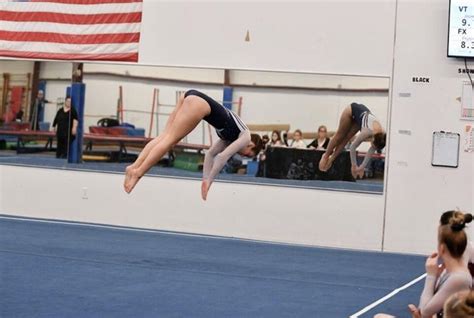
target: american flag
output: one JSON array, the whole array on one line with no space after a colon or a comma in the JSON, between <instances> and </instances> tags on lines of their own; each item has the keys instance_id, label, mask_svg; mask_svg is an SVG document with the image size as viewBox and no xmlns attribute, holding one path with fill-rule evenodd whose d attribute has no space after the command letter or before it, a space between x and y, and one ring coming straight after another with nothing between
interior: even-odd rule
<instances>
[{"instance_id":1,"label":"american flag","mask_svg":"<svg viewBox=\"0 0 474 318\"><path fill-rule=\"evenodd\" d=\"M90 60L123 61L138 62L138 54L142 13L142 0L0 0L0 56L37 59Z\"/></svg>"}]
</instances>

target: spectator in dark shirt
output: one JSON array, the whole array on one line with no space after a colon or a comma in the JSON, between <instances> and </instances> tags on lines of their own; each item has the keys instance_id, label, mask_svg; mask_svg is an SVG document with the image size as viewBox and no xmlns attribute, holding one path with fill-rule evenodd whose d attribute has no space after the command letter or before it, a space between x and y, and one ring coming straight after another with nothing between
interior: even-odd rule
<instances>
[{"instance_id":1,"label":"spectator in dark shirt","mask_svg":"<svg viewBox=\"0 0 474 318\"><path fill-rule=\"evenodd\" d=\"M265 135L262 136L263 150L265 150L267 146L267 145L269 142L269 136L265 134Z\"/></svg>"},{"instance_id":2,"label":"spectator in dark shirt","mask_svg":"<svg viewBox=\"0 0 474 318\"><path fill-rule=\"evenodd\" d=\"M308 148L316 149L317 150L326 150L330 140L327 135L327 130L326 126L322 125L318 127L318 134L317 138L308 145Z\"/></svg>"},{"instance_id":3,"label":"spectator in dark shirt","mask_svg":"<svg viewBox=\"0 0 474 318\"><path fill-rule=\"evenodd\" d=\"M265 134L265 135L262 136L262 139L263 147L258 156L258 168L256 176L259 177L263 177L264 175L264 168L266 157L266 151L270 144L270 140L269 136Z\"/></svg>"},{"instance_id":4,"label":"spectator in dark shirt","mask_svg":"<svg viewBox=\"0 0 474 318\"><path fill-rule=\"evenodd\" d=\"M78 116L76 111L71 105L71 98L67 97L64 104L63 108L59 109L55 117L53 124L54 129L56 133L57 141L57 145L56 158L66 158L68 154L69 147L75 137L77 132L78 120Z\"/></svg>"}]
</instances>

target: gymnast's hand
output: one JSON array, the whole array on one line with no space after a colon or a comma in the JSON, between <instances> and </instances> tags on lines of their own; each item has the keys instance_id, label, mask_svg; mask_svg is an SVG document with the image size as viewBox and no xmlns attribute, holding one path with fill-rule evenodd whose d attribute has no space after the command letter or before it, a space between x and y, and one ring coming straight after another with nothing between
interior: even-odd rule
<instances>
[{"instance_id":1,"label":"gymnast's hand","mask_svg":"<svg viewBox=\"0 0 474 318\"><path fill-rule=\"evenodd\" d=\"M363 167L358 167L356 171L356 174L358 178L363 179L365 171L365 168Z\"/></svg>"},{"instance_id":2,"label":"gymnast's hand","mask_svg":"<svg viewBox=\"0 0 474 318\"><path fill-rule=\"evenodd\" d=\"M421 318L421 313L420 309L415 306L416 305L411 304L407 306L409 307L408 308L412 316L412 318Z\"/></svg>"},{"instance_id":3,"label":"gymnast's hand","mask_svg":"<svg viewBox=\"0 0 474 318\"><path fill-rule=\"evenodd\" d=\"M352 165L351 168L351 172L354 179L362 179L364 175L365 170L364 167L359 166L355 165Z\"/></svg>"},{"instance_id":4,"label":"gymnast's hand","mask_svg":"<svg viewBox=\"0 0 474 318\"><path fill-rule=\"evenodd\" d=\"M443 271L445 269L444 264L440 265L438 265L438 260L439 258L437 253L433 253L430 257L428 257L425 264L426 272L427 274L432 276L439 277Z\"/></svg>"},{"instance_id":5,"label":"gymnast's hand","mask_svg":"<svg viewBox=\"0 0 474 318\"><path fill-rule=\"evenodd\" d=\"M211 185L211 183L207 180L203 180L201 186L201 195L203 200L206 201L208 192Z\"/></svg>"},{"instance_id":6,"label":"gymnast's hand","mask_svg":"<svg viewBox=\"0 0 474 318\"><path fill-rule=\"evenodd\" d=\"M351 164L351 173L354 179L357 179L358 172L358 168L357 165L353 164L352 166Z\"/></svg>"}]
</instances>

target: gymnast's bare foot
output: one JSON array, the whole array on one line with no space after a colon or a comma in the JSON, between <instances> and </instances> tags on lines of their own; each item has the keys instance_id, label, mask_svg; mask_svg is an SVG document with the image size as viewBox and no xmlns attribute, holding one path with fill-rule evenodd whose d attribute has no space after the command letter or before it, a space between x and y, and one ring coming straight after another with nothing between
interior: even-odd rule
<instances>
[{"instance_id":1,"label":"gymnast's bare foot","mask_svg":"<svg viewBox=\"0 0 474 318\"><path fill-rule=\"evenodd\" d=\"M329 157L325 155L323 155L320 160L319 165L319 170L324 172L328 170L327 165L328 165Z\"/></svg>"},{"instance_id":2,"label":"gymnast's bare foot","mask_svg":"<svg viewBox=\"0 0 474 318\"><path fill-rule=\"evenodd\" d=\"M125 186L129 181L131 173L131 171L135 168L133 164L128 166L127 166L125 171L124 188L125 190Z\"/></svg>"},{"instance_id":3,"label":"gymnast's bare foot","mask_svg":"<svg viewBox=\"0 0 474 318\"><path fill-rule=\"evenodd\" d=\"M141 177L136 169L132 167L129 170L127 166L126 173L126 175L124 185L124 189L127 193L131 193L131 192L140 179Z\"/></svg>"}]
</instances>

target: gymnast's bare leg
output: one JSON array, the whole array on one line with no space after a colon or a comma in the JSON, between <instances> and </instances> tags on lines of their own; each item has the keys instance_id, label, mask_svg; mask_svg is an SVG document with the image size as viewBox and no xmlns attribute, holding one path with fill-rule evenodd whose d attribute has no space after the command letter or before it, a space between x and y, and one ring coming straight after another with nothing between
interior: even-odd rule
<instances>
[{"instance_id":1,"label":"gymnast's bare leg","mask_svg":"<svg viewBox=\"0 0 474 318\"><path fill-rule=\"evenodd\" d=\"M149 142L135 162L126 169L126 174L124 184L124 188L127 193L130 193L143 175L154 165L178 142L185 136L191 132L200 122L205 117L209 114L211 110L209 105L200 98L195 96L189 96L180 99L177 106L168 120L165 130L161 135Z\"/></svg>"},{"instance_id":2,"label":"gymnast's bare leg","mask_svg":"<svg viewBox=\"0 0 474 318\"><path fill-rule=\"evenodd\" d=\"M353 125L352 114L351 106L347 106L343 111L340 118L339 126L335 134L331 139L325 153L322 157L319 163L319 168L321 171L325 171L329 170L332 164L337 156L342 150L345 146L344 142L350 140L350 138L348 139L348 135L351 131ZM334 152L338 148L338 153Z\"/></svg>"}]
</instances>

